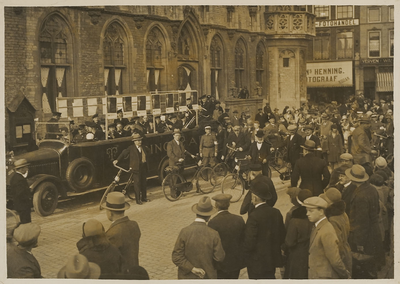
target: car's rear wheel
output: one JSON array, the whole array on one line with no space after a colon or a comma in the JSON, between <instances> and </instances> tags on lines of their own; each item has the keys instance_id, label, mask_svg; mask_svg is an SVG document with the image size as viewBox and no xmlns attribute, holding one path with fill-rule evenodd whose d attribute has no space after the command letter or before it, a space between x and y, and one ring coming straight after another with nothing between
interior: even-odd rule
<instances>
[{"instance_id":1,"label":"car's rear wheel","mask_svg":"<svg viewBox=\"0 0 400 284\"><path fill-rule=\"evenodd\" d=\"M95 173L95 168L92 162L88 159L83 157L84 158L78 158L71 162L67 169L66 174L66 178L68 183L71 188L79 192L85 191L91 188L94 181Z\"/></svg>"},{"instance_id":2,"label":"car's rear wheel","mask_svg":"<svg viewBox=\"0 0 400 284\"><path fill-rule=\"evenodd\" d=\"M47 181L38 185L33 197L33 205L36 213L41 216L47 216L52 214L55 210L57 206L58 200L58 191L56 186L53 182Z\"/></svg>"}]
</instances>

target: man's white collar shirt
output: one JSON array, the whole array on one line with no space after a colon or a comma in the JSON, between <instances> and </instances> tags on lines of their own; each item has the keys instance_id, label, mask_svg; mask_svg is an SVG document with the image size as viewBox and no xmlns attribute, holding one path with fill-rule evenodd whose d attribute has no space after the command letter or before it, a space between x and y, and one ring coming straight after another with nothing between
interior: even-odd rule
<instances>
[{"instance_id":1,"label":"man's white collar shirt","mask_svg":"<svg viewBox=\"0 0 400 284\"><path fill-rule=\"evenodd\" d=\"M264 204L266 204L266 202L261 202L263 203L257 203L259 204L255 205L255 209L256 208Z\"/></svg>"},{"instance_id":2,"label":"man's white collar shirt","mask_svg":"<svg viewBox=\"0 0 400 284\"><path fill-rule=\"evenodd\" d=\"M257 146L258 150L260 150L262 146L262 141L261 143L257 142Z\"/></svg>"},{"instance_id":3,"label":"man's white collar shirt","mask_svg":"<svg viewBox=\"0 0 400 284\"><path fill-rule=\"evenodd\" d=\"M25 178L27 178L28 174L28 172L27 172L24 174L20 173L22 172L16 171L18 173L24 177Z\"/></svg>"},{"instance_id":4,"label":"man's white collar shirt","mask_svg":"<svg viewBox=\"0 0 400 284\"><path fill-rule=\"evenodd\" d=\"M207 222L203 219L201 218L197 218L196 217L195 222L201 222L205 223Z\"/></svg>"},{"instance_id":5,"label":"man's white collar shirt","mask_svg":"<svg viewBox=\"0 0 400 284\"><path fill-rule=\"evenodd\" d=\"M326 220L326 216L324 217L315 223L315 227L317 227L319 223L323 221L325 218Z\"/></svg>"}]
</instances>

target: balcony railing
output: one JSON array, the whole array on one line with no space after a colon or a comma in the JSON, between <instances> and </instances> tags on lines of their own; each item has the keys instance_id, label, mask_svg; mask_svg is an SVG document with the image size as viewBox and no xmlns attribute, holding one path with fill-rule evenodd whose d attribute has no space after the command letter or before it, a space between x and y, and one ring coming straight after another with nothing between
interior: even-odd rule
<instances>
[{"instance_id":1,"label":"balcony railing","mask_svg":"<svg viewBox=\"0 0 400 284\"><path fill-rule=\"evenodd\" d=\"M264 12L265 22L265 34L276 35L294 34L303 35L310 35L315 36L315 15L307 12L299 11L277 11L273 12Z\"/></svg>"}]
</instances>

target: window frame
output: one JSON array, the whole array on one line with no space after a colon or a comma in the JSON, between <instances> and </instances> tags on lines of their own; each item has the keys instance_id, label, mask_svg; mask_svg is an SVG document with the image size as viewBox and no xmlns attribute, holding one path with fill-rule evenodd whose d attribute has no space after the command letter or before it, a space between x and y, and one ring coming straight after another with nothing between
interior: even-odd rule
<instances>
[{"instance_id":1,"label":"window frame","mask_svg":"<svg viewBox=\"0 0 400 284\"><path fill-rule=\"evenodd\" d=\"M354 19L355 13L355 5L337 5L335 10L336 14L335 16L337 20L342 19ZM345 7L351 6L352 8L352 15L351 17L341 18L338 17L338 7L343 7L347 6Z\"/></svg>"},{"instance_id":2,"label":"window frame","mask_svg":"<svg viewBox=\"0 0 400 284\"><path fill-rule=\"evenodd\" d=\"M382 54L382 42L381 31L379 30L369 30L368 33L368 58L381 58ZM370 53L370 34L372 33L379 33L379 56L371 56Z\"/></svg>"},{"instance_id":3,"label":"window frame","mask_svg":"<svg viewBox=\"0 0 400 284\"><path fill-rule=\"evenodd\" d=\"M313 14L315 14L317 20L330 20L331 18L331 6L329 5L313 5ZM317 7L315 6L323 6L328 7L328 16L326 17L318 17L316 14L315 10Z\"/></svg>"},{"instance_id":4,"label":"window frame","mask_svg":"<svg viewBox=\"0 0 400 284\"><path fill-rule=\"evenodd\" d=\"M336 35L336 59L340 60L347 59L354 59L354 31L352 30L337 30ZM352 55L351 57L347 57L339 58L338 53L339 47L338 49L339 42L339 38L338 36L343 33L347 33L350 32L352 33L352 38L353 42L352 47ZM346 37L345 39L347 39Z\"/></svg>"},{"instance_id":5,"label":"window frame","mask_svg":"<svg viewBox=\"0 0 400 284\"><path fill-rule=\"evenodd\" d=\"M388 21L390 22L394 22L394 6L389 6L388 9L389 7L388 12ZM391 12L393 9L393 18L391 18L392 13Z\"/></svg>"},{"instance_id":6,"label":"window frame","mask_svg":"<svg viewBox=\"0 0 400 284\"><path fill-rule=\"evenodd\" d=\"M367 22L370 23L377 23L382 22L382 11L381 7L373 6L369 7L366 8L368 9L367 16ZM370 18L370 13L371 9L378 9L379 11L379 20L377 21L371 21Z\"/></svg>"},{"instance_id":7,"label":"window frame","mask_svg":"<svg viewBox=\"0 0 400 284\"><path fill-rule=\"evenodd\" d=\"M389 32L389 52L388 50L389 57L394 57L394 52L393 50L393 55L391 55L391 35L393 32L393 45L395 44L394 37L394 29L390 29Z\"/></svg>"},{"instance_id":8,"label":"window frame","mask_svg":"<svg viewBox=\"0 0 400 284\"><path fill-rule=\"evenodd\" d=\"M325 31L326 35L318 36L317 34L317 36L313 38L313 60L318 60L316 61L325 60L331 60L330 49L331 51L331 34ZM321 40L321 45L322 47L322 42L323 38L327 38L329 39L328 43L328 47L327 54L328 54L327 58L323 58L321 55L322 58L316 58L315 53L316 48L315 47L315 41L317 40ZM323 52L321 52L321 54L322 56Z\"/></svg>"}]
</instances>

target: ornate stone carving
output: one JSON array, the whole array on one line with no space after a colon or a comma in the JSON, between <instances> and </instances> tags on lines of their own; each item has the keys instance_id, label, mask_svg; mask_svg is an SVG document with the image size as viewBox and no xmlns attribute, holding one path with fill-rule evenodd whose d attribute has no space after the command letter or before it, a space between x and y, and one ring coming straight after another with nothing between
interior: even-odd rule
<instances>
[{"instance_id":1,"label":"ornate stone carving","mask_svg":"<svg viewBox=\"0 0 400 284\"><path fill-rule=\"evenodd\" d=\"M185 17L187 17L187 16L191 11L192 13L192 9L191 6L188 6L188 5L184 7L183 12Z\"/></svg>"},{"instance_id":2,"label":"ornate stone carving","mask_svg":"<svg viewBox=\"0 0 400 284\"><path fill-rule=\"evenodd\" d=\"M285 32L289 31L289 15L287 14L281 14L280 16L279 14L278 25L278 30L281 32Z\"/></svg>"},{"instance_id":3,"label":"ornate stone carving","mask_svg":"<svg viewBox=\"0 0 400 284\"><path fill-rule=\"evenodd\" d=\"M135 24L137 29L140 29L143 25L143 21L146 19L142 16L135 16L134 18Z\"/></svg>"},{"instance_id":4,"label":"ornate stone carving","mask_svg":"<svg viewBox=\"0 0 400 284\"><path fill-rule=\"evenodd\" d=\"M209 32L209 27L203 27L202 30L203 28L203 32L205 36L207 36Z\"/></svg>"},{"instance_id":5,"label":"ornate stone carving","mask_svg":"<svg viewBox=\"0 0 400 284\"><path fill-rule=\"evenodd\" d=\"M173 35L176 36L178 34L180 23L175 23L177 22L173 23L170 24L172 29Z\"/></svg>"},{"instance_id":6,"label":"ornate stone carving","mask_svg":"<svg viewBox=\"0 0 400 284\"><path fill-rule=\"evenodd\" d=\"M293 22L293 31L298 32L298 31L302 31L303 29L303 15L301 14L295 14L293 17L292 24Z\"/></svg>"},{"instance_id":7,"label":"ornate stone carving","mask_svg":"<svg viewBox=\"0 0 400 284\"><path fill-rule=\"evenodd\" d=\"M231 13L235 11L235 7L233 6L227 6L226 8L228 12L232 12Z\"/></svg>"},{"instance_id":8,"label":"ornate stone carving","mask_svg":"<svg viewBox=\"0 0 400 284\"><path fill-rule=\"evenodd\" d=\"M255 34L251 34L250 36L251 42L253 42L257 39L257 35Z\"/></svg>"},{"instance_id":9,"label":"ornate stone carving","mask_svg":"<svg viewBox=\"0 0 400 284\"><path fill-rule=\"evenodd\" d=\"M284 50L279 50L279 58L295 58L295 54L293 50L287 49L282 49Z\"/></svg>"},{"instance_id":10,"label":"ornate stone carving","mask_svg":"<svg viewBox=\"0 0 400 284\"><path fill-rule=\"evenodd\" d=\"M266 21L266 29L270 31L273 31L274 29L274 17L276 17L272 14L268 15L267 14Z\"/></svg>"},{"instance_id":11,"label":"ornate stone carving","mask_svg":"<svg viewBox=\"0 0 400 284\"><path fill-rule=\"evenodd\" d=\"M288 5L279 5L276 7L276 11L291 11L292 9L292 7Z\"/></svg>"},{"instance_id":12,"label":"ornate stone carving","mask_svg":"<svg viewBox=\"0 0 400 284\"><path fill-rule=\"evenodd\" d=\"M229 39L232 40L236 32L235 30L229 30L227 31Z\"/></svg>"},{"instance_id":13,"label":"ornate stone carving","mask_svg":"<svg viewBox=\"0 0 400 284\"><path fill-rule=\"evenodd\" d=\"M256 6L249 6L248 9L249 9L249 13L250 17L255 17L257 13L258 7Z\"/></svg>"},{"instance_id":14,"label":"ornate stone carving","mask_svg":"<svg viewBox=\"0 0 400 284\"><path fill-rule=\"evenodd\" d=\"M97 9L93 9L95 10L89 10L88 14L90 18L91 22L93 25L97 25L99 23L101 15L101 10Z\"/></svg>"}]
</instances>

